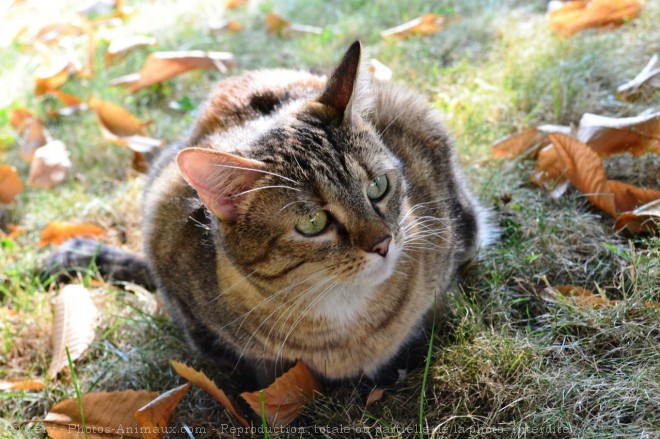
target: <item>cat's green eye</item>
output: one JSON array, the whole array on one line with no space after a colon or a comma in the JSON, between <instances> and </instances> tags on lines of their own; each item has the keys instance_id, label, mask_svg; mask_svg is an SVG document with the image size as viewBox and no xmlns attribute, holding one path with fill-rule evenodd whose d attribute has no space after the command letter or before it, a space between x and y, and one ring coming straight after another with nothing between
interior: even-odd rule
<instances>
[{"instance_id":1,"label":"cat's green eye","mask_svg":"<svg viewBox=\"0 0 660 439\"><path fill-rule=\"evenodd\" d=\"M385 194L387 190L388 186L388 178L384 174L377 177L370 182L367 188L366 192L369 199L376 201L382 198Z\"/></svg>"},{"instance_id":2,"label":"cat's green eye","mask_svg":"<svg viewBox=\"0 0 660 439\"><path fill-rule=\"evenodd\" d=\"M328 216L326 212L322 210L320 210L313 213L304 216L300 218L297 222L295 226L296 230L304 235L311 236L316 235L320 233L324 230L328 223Z\"/></svg>"}]
</instances>

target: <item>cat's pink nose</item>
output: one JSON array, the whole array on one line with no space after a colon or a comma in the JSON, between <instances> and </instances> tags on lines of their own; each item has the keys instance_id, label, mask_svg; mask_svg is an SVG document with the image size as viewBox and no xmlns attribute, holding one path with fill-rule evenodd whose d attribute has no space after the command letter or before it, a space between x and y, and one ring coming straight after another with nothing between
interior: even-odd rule
<instances>
[{"instance_id":1,"label":"cat's pink nose","mask_svg":"<svg viewBox=\"0 0 660 439\"><path fill-rule=\"evenodd\" d=\"M386 236L383 240L378 243L373 247L372 252L378 253L380 255L384 257L386 256L388 251L391 240L391 236Z\"/></svg>"}]
</instances>

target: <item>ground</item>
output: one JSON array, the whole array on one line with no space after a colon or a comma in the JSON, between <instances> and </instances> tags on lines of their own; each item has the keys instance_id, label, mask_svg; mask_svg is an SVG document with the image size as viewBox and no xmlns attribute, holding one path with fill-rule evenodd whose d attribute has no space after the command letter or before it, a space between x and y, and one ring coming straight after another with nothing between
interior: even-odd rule
<instances>
[{"instance_id":1,"label":"ground","mask_svg":"<svg viewBox=\"0 0 660 439\"><path fill-rule=\"evenodd\" d=\"M502 229L499 241L481 253L480 260L465 269L450 293L448 315L439 316L428 371L416 370L386 392L382 400L366 408L362 392L348 385L332 391L307 406L296 425L316 437L419 437L420 425L426 428L425 437L660 437L660 318L658 309L642 303L660 301L660 238L627 237L612 231L613 221L595 208L574 188L557 201L528 180L534 163L523 158L496 162L490 155L490 145L502 136L543 123L576 125L584 112L620 117L636 115L658 104L658 93L648 93L631 102L616 99L616 86L631 79L660 48L660 3L648 1L642 16L616 29L586 31L564 40L548 30L545 2L469 0L459 2L279 1L255 1L236 10L224 11L224 1L131 1L135 13L113 32L120 35L147 34L159 39L158 50L221 50L235 53L239 71L277 66L327 71L353 40L360 38L372 56L393 69L393 80L422 91L445 117L471 185L494 214L494 222ZM44 375L48 367L51 303L58 286L41 284L33 271L50 248L38 249L39 233L48 222L59 220L96 223L108 229L104 241L136 252L141 248L139 194L146 178L131 169L131 152L103 141L92 112L47 121L52 135L68 144L74 168L64 184L49 190L29 188L0 215L0 223L21 224L27 231L12 242L4 241L0 261L0 379ZM84 277L102 314L96 340L75 367L83 392L122 389L167 390L183 382L168 365L173 358L214 373L214 367L192 354L168 319L152 315L138 296L91 276ZM99 45L94 78L70 80L62 89L85 98L95 96L121 104L144 120L154 120L150 135L174 141L185 133L213 83L226 75L213 71L196 71L134 94L107 84L112 78L138 70L147 51L139 51L105 69L102 65L103 43ZM0 161L16 166L24 179L30 166L21 161L8 119L11 108L24 106L41 115L52 102L33 97L34 51L9 41L0 56ZM56 402L75 396L71 381L65 377L48 383L43 391L0 393L0 437L32 438L43 434L26 420L41 419ZM192 390L177 410L171 425L197 427L196 437L232 436L212 428L234 424L224 409L200 390ZM649 155L639 158L617 157L605 163L612 177L660 189L660 160ZM429 11L447 15L448 25L438 34L383 41L378 32ZM541 293L547 285L571 284L595 290L622 302L606 307L579 306L569 301L547 302ZM297 23L321 26L322 34L281 38L264 32L264 15L271 10ZM77 7L71 2L46 2L27 18L34 24L55 22ZM208 20L239 20L245 27L240 33L208 33Z\"/></svg>"}]
</instances>

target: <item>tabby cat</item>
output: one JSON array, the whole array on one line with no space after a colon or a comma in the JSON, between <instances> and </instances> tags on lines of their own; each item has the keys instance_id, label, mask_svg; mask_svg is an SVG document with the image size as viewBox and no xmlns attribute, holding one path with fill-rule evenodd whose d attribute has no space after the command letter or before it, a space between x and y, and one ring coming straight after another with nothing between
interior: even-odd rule
<instances>
[{"instance_id":1,"label":"tabby cat","mask_svg":"<svg viewBox=\"0 0 660 439\"><path fill-rule=\"evenodd\" d=\"M337 379L377 375L419 331L442 293L446 291L459 265L474 257L486 234L485 215L463 181L452 143L438 116L421 96L392 84L372 80L361 65L361 45L355 41L329 79L301 71L283 70L254 71L219 82L186 142L169 149L156 163L144 196L143 223L146 255L170 314L200 352L249 364L259 376L267 377L298 358L324 378Z\"/></svg>"}]
</instances>

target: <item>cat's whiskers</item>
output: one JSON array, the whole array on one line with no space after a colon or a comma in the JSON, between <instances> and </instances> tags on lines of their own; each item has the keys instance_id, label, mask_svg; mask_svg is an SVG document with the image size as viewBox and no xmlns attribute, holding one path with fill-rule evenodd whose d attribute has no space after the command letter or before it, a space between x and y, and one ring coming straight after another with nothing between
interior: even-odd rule
<instances>
[{"instance_id":1,"label":"cat's whiskers","mask_svg":"<svg viewBox=\"0 0 660 439\"><path fill-rule=\"evenodd\" d=\"M324 272L333 268L335 266L331 266L316 271L299 281L286 287L281 289L277 292L271 295L270 295L253 307L247 312L238 317L224 325L219 328L224 329L237 321L241 319L243 320L239 326L236 332L240 329L242 325L250 314L255 311L258 307L275 298L308 280L320 275Z\"/></svg>"},{"instance_id":2,"label":"cat's whiskers","mask_svg":"<svg viewBox=\"0 0 660 439\"><path fill-rule=\"evenodd\" d=\"M288 203L280 209L279 208L279 212L281 212L287 208L288 207L292 205L300 203L301 204L305 204L306 202L302 200L296 200L289 203Z\"/></svg>"},{"instance_id":3,"label":"cat's whiskers","mask_svg":"<svg viewBox=\"0 0 660 439\"><path fill-rule=\"evenodd\" d=\"M401 111L395 116L383 130L379 133L379 137L383 138L382 137L383 135L398 118L407 112L410 108L416 104L417 103L413 100Z\"/></svg>"},{"instance_id":4,"label":"cat's whiskers","mask_svg":"<svg viewBox=\"0 0 660 439\"><path fill-rule=\"evenodd\" d=\"M437 203L439 203L448 199L450 198L448 197L444 197L440 198L425 202L415 204L410 208L408 210L404 215L399 222L399 225L403 224L403 223L407 217L418 209L425 207L430 204Z\"/></svg>"},{"instance_id":5,"label":"cat's whiskers","mask_svg":"<svg viewBox=\"0 0 660 439\"><path fill-rule=\"evenodd\" d=\"M258 270L255 269L250 273L242 278L241 279L230 286L225 290L222 291L222 292L212 299L205 303L205 305L208 305L216 301L225 294L229 292L234 288L245 281L253 274Z\"/></svg>"},{"instance_id":6,"label":"cat's whiskers","mask_svg":"<svg viewBox=\"0 0 660 439\"><path fill-rule=\"evenodd\" d=\"M272 316L282 308L288 305L291 301L295 300L291 307L296 304L301 300L313 289L322 286L327 282L335 278L337 276L333 276L314 285L309 288L301 295L297 295L281 303L267 316L263 320L257 328L253 330L251 336L246 342L239 356L236 366L237 367L240 360L243 356L251 341L262 326L267 323ZM317 271L311 275L300 281L283 289L272 295L251 309L247 314L241 323L241 326L249 314L262 304L275 297L308 280L313 277L333 268L338 264ZM263 345L266 347L271 333L275 326L274 324L270 330ZM278 319L275 323L280 320Z\"/></svg>"},{"instance_id":7,"label":"cat's whiskers","mask_svg":"<svg viewBox=\"0 0 660 439\"><path fill-rule=\"evenodd\" d=\"M215 164L214 166L222 167L227 168L243 170L261 173L271 175L291 182L295 184L300 184L299 182L290 178L284 176L280 174L260 169L250 168L231 165L221 164Z\"/></svg>"},{"instance_id":8,"label":"cat's whiskers","mask_svg":"<svg viewBox=\"0 0 660 439\"><path fill-rule=\"evenodd\" d=\"M267 186L259 187L247 190L234 195L236 197L249 193L261 190L277 188L288 189L300 192L301 191L300 189L284 185L269 185L271 186Z\"/></svg>"},{"instance_id":9,"label":"cat's whiskers","mask_svg":"<svg viewBox=\"0 0 660 439\"><path fill-rule=\"evenodd\" d=\"M337 274L323 280L321 283L314 285L301 294L296 298L295 302L289 305L289 310L284 312L272 325L270 330L267 335L265 343L263 343L267 345L267 343L273 330L277 327L278 322L284 317L287 316L282 326L289 320L289 316L297 309L296 305L303 302L308 296L312 296L314 292L323 287L327 283L333 281L338 278L339 274ZM285 305L289 302L287 302L282 305ZM281 334L281 331L278 332Z\"/></svg>"},{"instance_id":10,"label":"cat's whiskers","mask_svg":"<svg viewBox=\"0 0 660 439\"><path fill-rule=\"evenodd\" d=\"M315 299L303 310L298 318L294 323L282 342L279 349L276 358L275 363L276 365L281 355L283 350L286 343L293 332L302 319L305 317L306 313L310 311L314 305L315 305L329 293L339 281L335 280ZM283 323L282 328L288 319L288 317Z\"/></svg>"}]
</instances>

